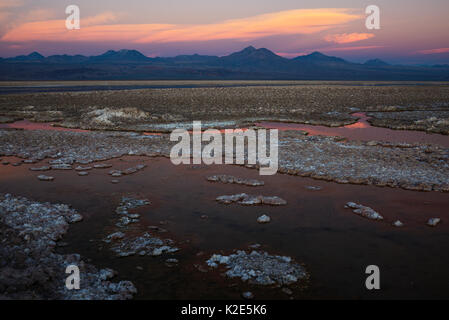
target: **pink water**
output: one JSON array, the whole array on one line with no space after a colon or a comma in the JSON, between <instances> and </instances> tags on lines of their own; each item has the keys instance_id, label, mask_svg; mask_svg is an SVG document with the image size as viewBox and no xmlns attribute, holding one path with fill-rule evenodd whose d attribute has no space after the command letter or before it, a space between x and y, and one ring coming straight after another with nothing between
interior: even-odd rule
<instances>
[{"instance_id":1,"label":"pink water","mask_svg":"<svg viewBox=\"0 0 449 320\"><path fill-rule=\"evenodd\" d=\"M22 121L17 121L13 123L0 124L0 129L7 128L14 129L33 130L37 130L60 131L83 132L88 132L88 130L77 129L73 128L67 128L55 126L53 123L41 123L33 122L26 120L20 120Z\"/></svg>"},{"instance_id":2,"label":"pink water","mask_svg":"<svg viewBox=\"0 0 449 320\"><path fill-rule=\"evenodd\" d=\"M414 143L435 144L440 145L445 147L449 147L449 136L438 134L431 134L420 131L402 130L396 130L372 126L368 121L369 118L363 113L354 113L353 116L359 118L357 122L353 124L341 127L331 127L293 123L273 122L266 122L256 123L260 126L269 129L277 129L283 131L292 130L305 131L312 135L337 136L341 136L351 140L372 141L370 140L400 143Z\"/></svg>"}]
</instances>

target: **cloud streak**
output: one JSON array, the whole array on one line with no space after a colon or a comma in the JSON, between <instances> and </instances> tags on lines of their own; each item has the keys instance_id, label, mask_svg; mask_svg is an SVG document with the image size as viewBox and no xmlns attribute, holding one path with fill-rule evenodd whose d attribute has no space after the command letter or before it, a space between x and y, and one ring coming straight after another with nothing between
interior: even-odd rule
<instances>
[{"instance_id":1,"label":"cloud streak","mask_svg":"<svg viewBox=\"0 0 449 320\"><path fill-rule=\"evenodd\" d=\"M449 52L449 48L437 48L439 49L434 49L424 50L418 51L418 53L427 55L428 54L434 54L447 53Z\"/></svg>"},{"instance_id":2,"label":"cloud streak","mask_svg":"<svg viewBox=\"0 0 449 320\"><path fill-rule=\"evenodd\" d=\"M239 19L228 20L212 24L187 25L165 24L112 24L116 17L113 13L106 13L93 17L81 19L81 30L65 30L65 20L51 20L25 23L8 31L1 39L1 41L18 43L31 41L62 42L76 41L89 42L124 42L144 44L151 43L190 42L218 40L236 40L247 41L275 35L312 34L333 28L361 18L350 9L301 9L297 10L288 10Z\"/></svg>"},{"instance_id":3,"label":"cloud streak","mask_svg":"<svg viewBox=\"0 0 449 320\"><path fill-rule=\"evenodd\" d=\"M366 33L353 33L347 34L349 33L345 33L343 34L334 34L328 35L324 38L327 42L331 42L339 44L343 44L356 42L369 39L374 37L375 35L374 34Z\"/></svg>"},{"instance_id":4,"label":"cloud streak","mask_svg":"<svg viewBox=\"0 0 449 320\"><path fill-rule=\"evenodd\" d=\"M329 52L338 51L355 51L368 50L372 49L385 48L385 46L354 46L352 47L347 47L329 48L323 48L322 51L331 51Z\"/></svg>"}]
</instances>

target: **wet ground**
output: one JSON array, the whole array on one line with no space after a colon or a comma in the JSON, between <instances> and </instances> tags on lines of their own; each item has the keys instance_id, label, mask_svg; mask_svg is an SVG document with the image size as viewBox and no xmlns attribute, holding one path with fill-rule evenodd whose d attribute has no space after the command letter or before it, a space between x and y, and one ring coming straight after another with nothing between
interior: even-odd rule
<instances>
[{"instance_id":1,"label":"wet ground","mask_svg":"<svg viewBox=\"0 0 449 320\"><path fill-rule=\"evenodd\" d=\"M216 174L229 174L234 176L261 180L257 171L235 166L174 166L165 158L125 157L107 162L113 164L113 169L124 169L143 163L149 165L143 171L119 178L120 184L112 184L107 169L93 169L88 176L81 177L74 171L51 171L44 173L55 177L54 182L41 182L35 177L41 173L29 171L29 167L39 167L47 162L17 166L0 165L0 193L11 193L27 197L33 200L72 204L84 217L84 221L72 226L64 240L69 245L60 249L64 253L77 252L90 259L91 263L99 267L110 267L119 271L121 279L131 280L138 289L137 299L216 299L239 298L242 292L249 290L258 298L289 299L279 288L260 288L222 277L217 271L204 272L205 262L212 253L228 254L234 249L244 249L257 242L269 253L287 255L304 264L311 277L308 283L292 289L294 298L449 298L448 254L449 240L448 208L449 200L447 193L431 192L418 192L368 186L344 185L279 174L262 178L266 184L260 188L208 182L206 177ZM116 215L114 211L123 195L150 199L151 205L134 210L142 215L139 224L143 228L156 225L169 231L159 235L175 240L181 249L178 253L157 257L138 257L116 258L101 239L115 230ZM282 207L225 205L215 202L216 196L240 193L275 195L287 200L288 204ZM343 206L350 200L371 207L383 215L385 220L380 222L372 221L354 214ZM379 265L381 272L381 291L370 292L365 289L365 267L372 264ZM258 224L256 220L262 213L272 217L272 222L265 225ZM443 222L434 228L426 226L427 219L438 216ZM179 265L169 268L164 261L169 258L179 259ZM393 227L391 223L399 219L405 224L402 228ZM322 186L320 191L307 190L306 186ZM18 159L10 157L2 158L14 164Z\"/></svg>"}]
</instances>

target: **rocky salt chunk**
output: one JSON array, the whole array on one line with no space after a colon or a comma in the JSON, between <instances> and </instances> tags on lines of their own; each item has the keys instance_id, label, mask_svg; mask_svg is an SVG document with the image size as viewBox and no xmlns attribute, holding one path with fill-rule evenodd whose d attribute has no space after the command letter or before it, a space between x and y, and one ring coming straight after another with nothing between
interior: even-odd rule
<instances>
[{"instance_id":1,"label":"rocky salt chunk","mask_svg":"<svg viewBox=\"0 0 449 320\"><path fill-rule=\"evenodd\" d=\"M121 203L121 205L127 209L134 209L139 207L144 206L151 204L151 203L149 200L145 199L136 199L127 197L123 197Z\"/></svg>"},{"instance_id":2,"label":"rocky salt chunk","mask_svg":"<svg viewBox=\"0 0 449 320\"><path fill-rule=\"evenodd\" d=\"M112 164L95 164L93 167L96 169L102 169L111 168L112 166Z\"/></svg>"},{"instance_id":3,"label":"rocky salt chunk","mask_svg":"<svg viewBox=\"0 0 449 320\"><path fill-rule=\"evenodd\" d=\"M104 242L112 244L110 249L116 253L120 257L126 257L134 255L147 256L159 256L165 253L172 253L178 251L179 249L173 246L174 241L170 239L161 239L146 232L141 235L135 235L128 237L124 232L116 232L104 238ZM129 213L128 210L151 204L147 199L136 199L128 197L123 197L119 207L117 207L115 211L120 217L116 225L120 229L124 228L132 223L138 222L139 214L135 213Z\"/></svg>"},{"instance_id":4,"label":"rocky salt chunk","mask_svg":"<svg viewBox=\"0 0 449 320\"><path fill-rule=\"evenodd\" d=\"M72 165L74 163L74 159L70 158L60 158L58 159L57 159L49 161L49 164L52 165ZM63 154L59 153L56 155L54 156L57 158L59 157Z\"/></svg>"},{"instance_id":5,"label":"rocky salt chunk","mask_svg":"<svg viewBox=\"0 0 449 320\"><path fill-rule=\"evenodd\" d=\"M122 228L127 226L132 223L138 222L139 221L135 219L131 219L126 216L122 217L121 217L116 225L117 227Z\"/></svg>"},{"instance_id":6,"label":"rocky salt chunk","mask_svg":"<svg viewBox=\"0 0 449 320\"><path fill-rule=\"evenodd\" d=\"M72 170L72 166L69 164L56 164L51 166L51 169L56 170Z\"/></svg>"},{"instance_id":7,"label":"rocky salt chunk","mask_svg":"<svg viewBox=\"0 0 449 320\"><path fill-rule=\"evenodd\" d=\"M102 241L108 242L106 243L113 241L119 240L124 238L125 236L126 235L122 232L116 232L114 233L109 235Z\"/></svg>"},{"instance_id":8,"label":"rocky salt chunk","mask_svg":"<svg viewBox=\"0 0 449 320\"><path fill-rule=\"evenodd\" d=\"M216 254L212 255L206 262L209 267L217 268L221 265L227 269L225 275L230 278L239 278L243 281L247 281L252 284L261 285L271 285L275 284L282 285L289 285L307 278L307 274L304 268L300 265L294 262L290 257L271 255L266 252L254 251L250 253L240 250L233 254L226 256Z\"/></svg>"},{"instance_id":9,"label":"rocky salt chunk","mask_svg":"<svg viewBox=\"0 0 449 320\"><path fill-rule=\"evenodd\" d=\"M240 201L248 196L247 194L243 193L242 194L230 195L219 196L216 200L221 203L226 204L231 204L231 203Z\"/></svg>"},{"instance_id":10,"label":"rocky salt chunk","mask_svg":"<svg viewBox=\"0 0 449 320\"><path fill-rule=\"evenodd\" d=\"M54 177L50 176L43 175L39 175L37 178L41 181L53 181L54 179Z\"/></svg>"},{"instance_id":11,"label":"rocky salt chunk","mask_svg":"<svg viewBox=\"0 0 449 320\"><path fill-rule=\"evenodd\" d=\"M116 271L109 268L105 268L107 269L101 269L99 273L99 278L104 281L107 280L114 278L118 273Z\"/></svg>"},{"instance_id":12,"label":"rocky salt chunk","mask_svg":"<svg viewBox=\"0 0 449 320\"><path fill-rule=\"evenodd\" d=\"M93 162L93 160L79 159L78 158L75 162L78 164L83 165L87 165ZM88 167L91 169L92 169L92 167Z\"/></svg>"},{"instance_id":13,"label":"rocky salt chunk","mask_svg":"<svg viewBox=\"0 0 449 320\"><path fill-rule=\"evenodd\" d=\"M92 170L92 167L88 166L84 167L82 166L78 166L74 169L77 171L81 171L82 172Z\"/></svg>"},{"instance_id":14,"label":"rocky salt chunk","mask_svg":"<svg viewBox=\"0 0 449 320\"><path fill-rule=\"evenodd\" d=\"M129 211L128 210L137 208L143 206L148 205L151 203L146 199L141 200L125 197L123 197L119 207L116 208L115 212L123 217L119 218L119 222L115 225L119 227L124 227L132 223L138 222L140 220L138 220L140 216L139 214L135 214L129 213Z\"/></svg>"},{"instance_id":15,"label":"rocky salt chunk","mask_svg":"<svg viewBox=\"0 0 449 320\"><path fill-rule=\"evenodd\" d=\"M153 236L149 233L145 233L141 236L137 236L129 238L125 237L114 242L112 246L111 245L111 250L116 253L120 257L126 257L138 254L141 255L158 256L164 253L173 253L178 251L179 249L173 246L173 240L169 239L161 239Z\"/></svg>"},{"instance_id":16,"label":"rocky salt chunk","mask_svg":"<svg viewBox=\"0 0 449 320\"><path fill-rule=\"evenodd\" d=\"M122 175L122 171L118 170L112 170L109 172L109 176L110 175L113 177L121 177Z\"/></svg>"},{"instance_id":17,"label":"rocky salt chunk","mask_svg":"<svg viewBox=\"0 0 449 320\"><path fill-rule=\"evenodd\" d=\"M393 225L393 226L398 227L402 227L404 224L400 221L398 220L394 222Z\"/></svg>"},{"instance_id":18,"label":"rocky salt chunk","mask_svg":"<svg viewBox=\"0 0 449 320\"><path fill-rule=\"evenodd\" d=\"M269 197L262 197L262 203L264 204L276 206L286 205L287 203L287 201L276 196L271 196Z\"/></svg>"},{"instance_id":19,"label":"rocky salt chunk","mask_svg":"<svg viewBox=\"0 0 449 320\"><path fill-rule=\"evenodd\" d=\"M321 186L306 186L306 189L312 191L319 191L323 189Z\"/></svg>"},{"instance_id":20,"label":"rocky salt chunk","mask_svg":"<svg viewBox=\"0 0 449 320\"><path fill-rule=\"evenodd\" d=\"M226 204L237 203L243 205L258 205L263 204L276 206L285 205L288 203L286 201L276 196L249 195L245 193L240 194L220 196L215 199L220 203Z\"/></svg>"},{"instance_id":21,"label":"rocky salt chunk","mask_svg":"<svg viewBox=\"0 0 449 320\"><path fill-rule=\"evenodd\" d=\"M371 208L352 202L348 202L345 206L345 208L348 208L353 209L353 212L363 217L373 220L383 220L384 218L377 212Z\"/></svg>"},{"instance_id":22,"label":"rocky salt chunk","mask_svg":"<svg viewBox=\"0 0 449 320\"><path fill-rule=\"evenodd\" d=\"M169 258L171 259L167 259L165 262L165 265L168 267L172 267L176 266L179 262L179 260L174 258Z\"/></svg>"},{"instance_id":23,"label":"rocky salt chunk","mask_svg":"<svg viewBox=\"0 0 449 320\"><path fill-rule=\"evenodd\" d=\"M83 220L83 216L77 213L74 213L74 214L70 216L69 221L70 223L74 223L79 222Z\"/></svg>"},{"instance_id":24,"label":"rocky salt chunk","mask_svg":"<svg viewBox=\"0 0 449 320\"><path fill-rule=\"evenodd\" d=\"M123 175L130 175L135 173L146 168L146 165L144 164L138 164L140 165L123 170L112 170L108 173L113 177L119 177Z\"/></svg>"},{"instance_id":25,"label":"rocky salt chunk","mask_svg":"<svg viewBox=\"0 0 449 320\"><path fill-rule=\"evenodd\" d=\"M436 227L441 221L441 219L439 218L432 218L428 220L427 225L432 227Z\"/></svg>"},{"instance_id":26,"label":"rocky salt chunk","mask_svg":"<svg viewBox=\"0 0 449 320\"><path fill-rule=\"evenodd\" d=\"M251 179L245 179L232 176L228 175L215 175L207 178L208 181L213 182L220 182L226 184L236 184L250 186L263 186L264 182L259 180Z\"/></svg>"},{"instance_id":27,"label":"rocky salt chunk","mask_svg":"<svg viewBox=\"0 0 449 320\"><path fill-rule=\"evenodd\" d=\"M254 298L254 294L251 292L243 292L242 295L243 298L247 300L255 299Z\"/></svg>"},{"instance_id":28,"label":"rocky salt chunk","mask_svg":"<svg viewBox=\"0 0 449 320\"><path fill-rule=\"evenodd\" d=\"M41 167L31 168L28 170L33 171L49 171L51 168L47 166L43 166Z\"/></svg>"},{"instance_id":29,"label":"rocky salt chunk","mask_svg":"<svg viewBox=\"0 0 449 320\"><path fill-rule=\"evenodd\" d=\"M56 242L64 236L68 229L70 224L81 220L82 216L65 204L55 204L34 202L24 198L0 194L0 233L7 230L9 236L3 240L0 249L0 288L2 288L2 296L11 299L21 299L25 298L44 300L52 299L61 300L115 300L130 299L138 291L130 281L122 281L114 283L109 280L115 276L115 271L108 269L97 270L94 266L84 262L79 254L62 255L55 252ZM66 278L65 268L70 265L79 265L82 285L80 290L68 290L63 284ZM28 257L19 262L16 257L18 252L24 252Z\"/></svg>"},{"instance_id":30,"label":"rocky salt chunk","mask_svg":"<svg viewBox=\"0 0 449 320\"><path fill-rule=\"evenodd\" d=\"M260 216L257 220L257 222L261 224L265 224L271 222L271 218L270 217L266 215L264 215Z\"/></svg>"}]
</instances>

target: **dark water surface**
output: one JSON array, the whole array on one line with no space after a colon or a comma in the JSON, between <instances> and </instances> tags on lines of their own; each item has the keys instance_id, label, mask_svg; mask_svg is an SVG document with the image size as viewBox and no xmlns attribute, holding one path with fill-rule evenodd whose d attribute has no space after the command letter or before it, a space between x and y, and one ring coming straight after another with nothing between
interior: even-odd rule
<instances>
[{"instance_id":1,"label":"dark water surface","mask_svg":"<svg viewBox=\"0 0 449 320\"><path fill-rule=\"evenodd\" d=\"M449 298L449 210L449 194L433 192L419 192L369 186L345 185L280 174L268 177L259 177L258 171L236 166L175 166L166 158L126 157L107 162L113 164L113 169L124 169L143 162L149 166L141 172L120 178L120 184L112 184L107 172L112 169L93 169L87 177L79 177L75 171L51 171L44 173L55 177L55 182L39 182L36 177L39 173L29 171L29 167L42 166L45 162L17 167L0 165L0 193L9 193L40 201L70 204L85 216L82 222L72 225L64 239L70 245L59 250L66 253L80 253L98 267L110 267L120 272L119 278L133 280L139 291L137 299L218 299L239 298L242 291L251 290L257 298L289 299L279 288L262 288L249 285L238 280L224 278L216 271L204 273L196 269L193 264L203 264L214 253L230 253L234 249L246 249L250 244L260 243L263 250L273 254L287 255L304 264L311 277L307 289L293 288L294 298L368 298ZM138 226L145 228L151 225L158 225L170 232L159 236L173 238L181 249L178 253L156 257L138 257L116 258L100 239L113 232L117 216L114 212L122 196L128 196L147 198L153 203L135 211L142 215ZM214 201L217 196L243 192L250 194L277 195L288 201L288 205L282 207L223 205ZM264 187L251 187L207 182L206 177L215 174L230 174L239 177L265 180ZM372 207L384 216L385 222L376 222L356 215L343 207L349 200ZM381 291L371 292L365 289L365 267L373 264L379 266L381 271ZM255 221L262 213L271 216L273 222L261 226ZM425 225L430 217L440 217L443 222L434 229ZM165 266L165 259L173 257L179 259L179 266L172 268ZM395 228L390 224L399 218L405 225L401 228ZM305 186L322 186L322 191L309 191ZM201 219L201 215L207 215L209 219ZM12 162L19 159L3 158Z\"/></svg>"}]
</instances>

